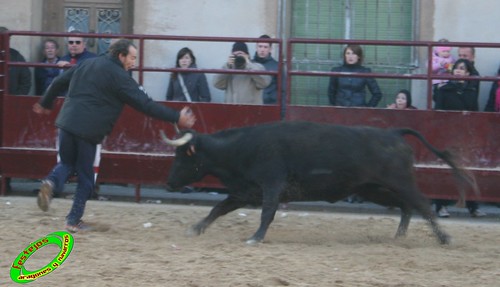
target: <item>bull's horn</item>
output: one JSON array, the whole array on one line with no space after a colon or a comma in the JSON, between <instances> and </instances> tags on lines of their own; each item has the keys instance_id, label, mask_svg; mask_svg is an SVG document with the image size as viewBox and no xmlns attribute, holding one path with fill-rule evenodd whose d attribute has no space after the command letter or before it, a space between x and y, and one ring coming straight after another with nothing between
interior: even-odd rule
<instances>
[{"instance_id":1,"label":"bull's horn","mask_svg":"<svg viewBox=\"0 0 500 287\"><path fill-rule=\"evenodd\" d=\"M192 133L187 133L185 134L180 138L173 140L168 138L162 129L161 131L160 129L160 135L163 141L167 144L173 146L181 146L185 144L190 141L193 137Z\"/></svg>"}]
</instances>

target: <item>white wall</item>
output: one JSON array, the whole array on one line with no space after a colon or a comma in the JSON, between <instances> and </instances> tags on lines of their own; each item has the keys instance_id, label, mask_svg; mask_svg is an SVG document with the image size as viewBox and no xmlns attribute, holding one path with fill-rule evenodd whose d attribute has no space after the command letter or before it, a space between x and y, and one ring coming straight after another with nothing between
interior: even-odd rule
<instances>
[{"instance_id":1,"label":"white wall","mask_svg":"<svg viewBox=\"0 0 500 287\"><path fill-rule=\"evenodd\" d=\"M33 25L33 9L31 9L33 0L22 0L10 1L2 0L1 4L2 10L2 14L0 17L0 26L4 26L10 30L31 30ZM20 36L15 36L11 38L11 47L19 51L25 57L29 59L31 54L31 42L30 37Z\"/></svg>"},{"instance_id":2,"label":"white wall","mask_svg":"<svg viewBox=\"0 0 500 287\"><path fill-rule=\"evenodd\" d=\"M185 0L181 1L173 0L149 0L147 1L135 1L134 33L139 34L200 36L257 38L262 34L268 34L276 37L276 22L278 17L277 6L277 0L269 1L223 0ZM173 42L159 41L147 41L145 49L145 65L151 67L174 67L176 55L179 49L186 46L192 49L197 60L198 68L221 68L231 51L232 42L223 43L180 41ZM168 83L169 73L148 73L145 78L144 85L150 96L157 100L164 100ZM212 84L213 74L207 74L213 102L223 102L223 91L214 88ZM247 43L251 55L253 56L255 49L255 43Z\"/></svg>"}]
</instances>

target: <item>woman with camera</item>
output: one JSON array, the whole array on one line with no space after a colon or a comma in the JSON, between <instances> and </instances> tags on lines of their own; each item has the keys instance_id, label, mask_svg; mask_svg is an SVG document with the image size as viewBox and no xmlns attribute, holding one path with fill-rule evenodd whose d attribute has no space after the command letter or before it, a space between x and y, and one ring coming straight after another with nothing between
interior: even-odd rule
<instances>
[{"instance_id":1,"label":"woman with camera","mask_svg":"<svg viewBox=\"0 0 500 287\"><path fill-rule=\"evenodd\" d=\"M225 103L242 104L263 104L262 91L271 83L271 76L255 74L218 74L214 76L214 86L219 89L225 90ZM251 61L250 58L247 45L242 42L233 43L232 52L228 58L227 62L223 65L222 69L229 69L251 71L265 71L265 67L258 63Z\"/></svg>"}]
</instances>

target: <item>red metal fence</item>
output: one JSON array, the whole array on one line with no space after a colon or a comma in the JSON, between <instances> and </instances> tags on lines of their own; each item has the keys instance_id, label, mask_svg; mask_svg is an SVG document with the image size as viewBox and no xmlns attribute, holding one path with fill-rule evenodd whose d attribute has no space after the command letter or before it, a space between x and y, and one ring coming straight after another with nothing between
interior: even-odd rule
<instances>
[{"instance_id":1,"label":"red metal fence","mask_svg":"<svg viewBox=\"0 0 500 287\"><path fill-rule=\"evenodd\" d=\"M448 147L456 150L463 156L465 165L476 175L481 191L478 200L500 202L500 158L498 124L500 120L500 113L460 112L450 112L426 110L396 110L365 108L349 108L325 106L299 106L290 104L290 88L294 76L311 75L323 77L335 75L340 77L349 75L330 72L300 71L292 69L293 46L298 43L337 44L353 43L360 44L425 46L430 54L436 42L396 42L333 40L290 39L284 43L279 39L268 40L280 46L287 44L286 72L286 100L277 105L237 105L217 103L183 103L177 102L163 103L176 109L189 104L199 120L194 128L200 132L209 133L222 129L282 120L282 109L286 110L284 120L303 120L351 125L366 125L382 127L409 127L420 131L438 148ZM161 143L157 130L166 129L171 135L173 131L169 124L148 118L127 107L104 144L98 182L136 184L138 198L141 184L163 184L173 159L173 150ZM0 96L0 170L2 177L2 195L5 191L5 178L13 177L41 179L50 171L56 160L54 121L63 99L59 99L56 109L51 116L38 116L31 111L31 106L38 100L38 96L14 96L3 92ZM438 161L419 144L409 139L415 150L417 178L422 191L431 198L457 198L456 187L448 169ZM144 82L144 72L172 72L178 69L148 67L144 65L144 42L152 40L230 42L238 41L255 42L265 40L254 38L198 37L148 35L120 35L78 34L85 37L115 38L122 37L133 39L139 42L140 57L137 69L139 83ZM427 99L431 103L430 83L433 77L429 74L372 74L355 74L360 77L423 79L428 83ZM45 66L39 63L23 63L5 62L5 53L1 54L0 79L6 80L7 66ZM9 31L10 35L68 37L69 33L46 33ZM500 48L500 44L490 43L447 43L451 45ZM231 73L235 72L219 69L198 69L194 72L213 73ZM200 186L220 186L216 179L206 178ZM278 72L264 72L264 74L278 75L278 88L285 77L280 68ZM0 51L8 48L8 34L0 38ZM280 67L284 67L284 58L280 51L278 56ZM480 77L486 81L494 81L496 77ZM5 90L6 81L1 81L0 88Z\"/></svg>"}]
</instances>

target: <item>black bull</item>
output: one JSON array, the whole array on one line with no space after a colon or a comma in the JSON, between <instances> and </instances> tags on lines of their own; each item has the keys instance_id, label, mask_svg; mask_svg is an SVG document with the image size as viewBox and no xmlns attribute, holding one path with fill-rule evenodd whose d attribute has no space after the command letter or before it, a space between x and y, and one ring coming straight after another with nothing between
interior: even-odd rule
<instances>
[{"instance_id":1,"label":"black bull","mask_svg":"<svg viewBox=\"0 0 500 287\"><path fill-rule=\"evenodd\" d=\"M192 131L184 132L183 137L176 140L163 139L169 144L177 146L175 158L167 181L168 189L176 189L200 180L206 175L214 175L228 188L228 197L216 205L206 218L191 227L191 232L196 235L203 233L207 227L219 217L249 204L262 205L261 224L253 236L246 241L250 244L262 241L270 224L273 220L280 202L301 201L325 201L333 203L352 194L358 194L367 200L381 205L400 207L402 217L395 237L406 235L413 209L417 211L427 220L441 244L449 243L449 236L441 230L431 209L429 202L417 187L414 172L413 150L404 139L403 135L412 135L419 139L426 147L450 166L454 174L461 180L470 184L477 191L473 178L456 164L449 152L437 150L419 133L411 129L383 129L368 127L352 127L304 122L280 122L251 127L247 127L224 130L210 135L196 133ZM459 188L460 202L464 200L464 190Z\"/></svg>"}]
</instances>

